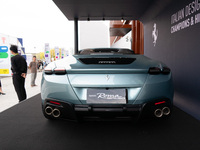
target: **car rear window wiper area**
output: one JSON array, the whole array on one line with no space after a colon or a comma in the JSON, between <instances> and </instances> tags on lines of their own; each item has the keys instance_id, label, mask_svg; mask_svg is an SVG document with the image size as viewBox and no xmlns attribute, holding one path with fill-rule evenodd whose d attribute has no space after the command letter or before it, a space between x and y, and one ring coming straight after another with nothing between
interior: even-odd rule
<instances>
[{"instance_id":1,"label":"car rear window wiper area","mask_svg":"<svg viewBox=\"0 0 200 150\"><path fill-rule=\"evenodd\" d=\"M108 48L100 48L96 49L85 49L80 51L79 54L84 55L99 55L97 54L101 55L103 54L105 55L120 54L134 54L134 51L129 49L124 49Z\"/></svg>"},{"instance_id":2,"label":"car rear window wiper area","mask_svg":"<svg viewBox=\"0 0 200 150\"><path fill-rule=\"evenodd\" d=\"M81 63L86 64L97 64L101 65L108 64L114 65L125 64L129 64L133 63L136 59L137 58L130 58L122 57L119 57L115 58L80 58L78 59Z\"/></svg>"}]
</instances>

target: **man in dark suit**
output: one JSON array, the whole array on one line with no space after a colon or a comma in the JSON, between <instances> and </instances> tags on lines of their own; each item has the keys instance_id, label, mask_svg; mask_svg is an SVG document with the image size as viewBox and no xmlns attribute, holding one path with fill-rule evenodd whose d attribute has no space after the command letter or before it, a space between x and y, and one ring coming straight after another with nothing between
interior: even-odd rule
<instances>
[{"instance_id":1,"label":"man in dark suit","mask_svg":"<svg viewBox=\"0 0 200 150\"><path fill-rule=\"evenodd\" d=\"M11 45L10 50L12 54L13 55L15 56L11 57L11 69L13 73L13 81L14 87L18 97L19 101L20 102L26 99L26 91L24 86L25 82L25 80L27 72L27 64L25 58L18 54L18 50L17 46L13 45Z\"/></svg>"}]
</instances>

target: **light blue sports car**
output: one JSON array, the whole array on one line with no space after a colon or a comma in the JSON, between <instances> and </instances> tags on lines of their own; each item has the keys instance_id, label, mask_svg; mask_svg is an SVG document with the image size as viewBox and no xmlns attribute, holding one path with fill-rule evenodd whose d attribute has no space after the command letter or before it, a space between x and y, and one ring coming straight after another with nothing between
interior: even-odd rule
<instances>
[{"instance_id":1,"label":"light blue sports car","mask_svg":"<svg viewBox=\"0 0 200 150\"><path fill-rule=\"evenodd\" d=\"M153 116L159 118L166 117L170 115L173 104L173 95L174 91L173 87L171 71L166 65L158 61L156 61L142 55L134 54L134 51L127 49L100 48L98 49L89 49L81 50L78 55L69 56L61 60L50 63L45 69L43 74L41 86L42 108L44 116L49 119L53 119L60 118L73 120L91 118L132 118L144 116Z\"/></svg>"}]
</instances>

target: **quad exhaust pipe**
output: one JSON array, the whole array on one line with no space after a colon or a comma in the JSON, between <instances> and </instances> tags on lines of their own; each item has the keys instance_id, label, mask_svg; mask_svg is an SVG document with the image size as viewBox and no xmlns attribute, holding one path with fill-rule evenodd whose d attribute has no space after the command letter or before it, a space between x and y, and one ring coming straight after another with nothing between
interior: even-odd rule
<instances>
[{"instance_id":1,"label":"quad exhaust pipe","mask_svg":"<svg viewBox=\"0 0 200 150\"><path fill-rule=\"evenodd\" d=\"M51 115L53 111L52 107L48 106L45 108L45 112L47 115Z\"/></svg>"},{"instance_id":2,"label":"quad exhaust pipe","mask_svg":"<svg viewBox=\"0 0 200 150\"><path fill-rule=\"evenodd\" d=\"M52 112L53 117L57 118L60 117L60 113L61 114L59 109L55 108Z\"/></svg>"},{"instance_id":3,"label":"quad exhaust pipe","mask_svg":"<svg viewBox=\"0 0 200 150\"><path fill-rule=\"evenodd\" d=\"M169 107L165 107L161 109L157 109L154 111L154 115L158 118L162 117L164 114L166 116L170 114L170 112L171 112Z\"/></svg>"},{"instance_id":4,"label":"quad exhaust pipe","mask_svg":"<svg viewBox=\"0 0 200 150\"><path fill-rule=\"evenodd\" d=\"M169 107L165 107L162 109L163 115L169 115L170 113L171 112Z\"/></svg>"},{"instance_id":5,"label":"quad exhaust pipe","mask_svg":"<svg viewBox=\"0 0 200 150\"><path fill-rule=\"evenodd\" d=\"M161 109L157 109L154 111L154 115L158 118L159 118L163 116L163 111Z\"/></svg>"},{"instance_id":6,"label":"quad exhaust pipe","mask_svg":"<svg viewBox=\"0 0 200 150\"><path fill-rule=\"evenodd\" d=\"M45 113L50 116L51 115L55 118L56 118L60 117L61 113L59 109L55 108L54 110L52 107L48 106L45 108Z\"/></svg>"}]
</instances>

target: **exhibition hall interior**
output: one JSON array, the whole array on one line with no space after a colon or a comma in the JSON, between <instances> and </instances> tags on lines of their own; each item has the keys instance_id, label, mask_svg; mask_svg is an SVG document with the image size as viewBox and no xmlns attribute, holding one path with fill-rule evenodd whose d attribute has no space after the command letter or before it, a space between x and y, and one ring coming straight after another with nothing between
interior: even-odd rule
<instances>
[{"instance_id":1,"label":"exhibition hall interior","mask_svg":"<svg viewBox=\"0 0 200 150\"><path fill-rule=\"evenodd\" d=\"M62 30L64 22L54 22L52 33L59 31L54 38L59 34L63 34L62 39L52 48L47 39L49 35L38 35L45 40L42 52L35 52L38 46L34 46L32 53L26 53L27 47L23 45L23 37L17 38L6 35L2 29L0 33L0 82L5 95L0 91L0 138L0 150L22 149L41 150L61 149L76 150L105 150L109 149L122 150L130 149L143 150L147 149L174 150L200 150L200 93L200 80L199 76L200 72L200 40L200 0L115 0L52 0L51 5L60 12L58 18L62 17L71 25L66 27L67 32ZM16 74L14 57L18 56L26 61L28 69L25 85L28 96L22 102L16 87ZM30 64L34 55L38 60L37 64L44 64L38 67L36 85L31 83L33 76ZM13 45L18 45L18 53L14 53ZM69 47L60 46L59 42L66 43ZM38 1L34 8L40 7L42 3ZM22 79L24 72L20 72L20 76ZM40 8L48 10L48 6ZM6 37L10 42L6 43Z\"/></svg>"}]
</instances>

